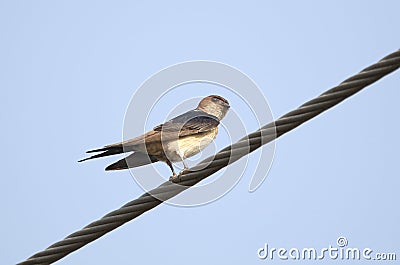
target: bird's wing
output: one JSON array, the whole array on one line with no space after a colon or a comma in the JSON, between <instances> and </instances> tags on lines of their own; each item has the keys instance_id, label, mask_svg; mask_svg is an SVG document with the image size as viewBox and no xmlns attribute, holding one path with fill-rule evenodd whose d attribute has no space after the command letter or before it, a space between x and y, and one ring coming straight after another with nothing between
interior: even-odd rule
<instances>
[{"instance_id":1,"label":"bird's wing","mask_svg":"<svg viewBox=\"0 0 400 265\"><path fill-rule=\"evenodd\" d=\"M163 132L163 140L168 140L169 135L177 135L180 137L196 134L209 131L216 128L220 123L217 117L196 109L189 111L170 120L164 123L153 128L153 131Z\"/></svg>"},{"instance_id":2,"label":"bird's wing","mask_svg":"<svg viewBox=\"0 0 400 265\"><path fill-rule=\"evenodd\" d=\"M154 144L157 145L163 142L174 140L176 140L180 137L206 132L216 128L220 123L217 117L208 114L200 110L191 110L155 127L150 131L141 136L113 145L105 146L109 148L113 148L123 146L124 151L146 151L150 145Z\"/></svg>"},{"instance_id":3,"label":"bird's wing","mask_svg":"<svg viewBox=\"0 0 400 265\"><path fill-rule=\"evenodd\" d=\"M159 144L166 141L175 140L180 137L192 135L209 131L216 128L219 124L218 118L212 115L206 113L200 110L195 109L180 115L166 122L155 127L150 131L138 137L126 141L104 146L104 147L87 151L89 153L102 152L93 156L77 161L80 162L92 159L112 155L133 151L137 151L146 152L148 146L154 143Z\"/></svg>"}]
</instances>

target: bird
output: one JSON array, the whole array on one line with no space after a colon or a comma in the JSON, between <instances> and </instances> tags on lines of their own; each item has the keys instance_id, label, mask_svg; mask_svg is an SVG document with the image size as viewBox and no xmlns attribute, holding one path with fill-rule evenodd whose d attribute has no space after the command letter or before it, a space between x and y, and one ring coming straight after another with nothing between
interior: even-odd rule
<instances>
[{"instance_id":1,"label":"bird","mask_svg":"<svg viewBox=\"0 0 400 265\"><path fill-rule=\"evenodd\" d=\"M217 95L209 95L201 100L196 108L171 119L157 126L140 136L121 142L104 146L104 147L87 151L86 153L98 153L92 156L79 160L81 162L92 159L125 153L130 153L128 156L106 167L105 171L120 170L142 166L160 161L166 163L171 170L172 174L170 180L177 179L177 175L172 164L176 162L182 162L184 167L180 174L189 167L184 160L199 153L215 139L218 133L218 126L229 110L230 106L226 99Z\"/></svg>"}]
</instances>

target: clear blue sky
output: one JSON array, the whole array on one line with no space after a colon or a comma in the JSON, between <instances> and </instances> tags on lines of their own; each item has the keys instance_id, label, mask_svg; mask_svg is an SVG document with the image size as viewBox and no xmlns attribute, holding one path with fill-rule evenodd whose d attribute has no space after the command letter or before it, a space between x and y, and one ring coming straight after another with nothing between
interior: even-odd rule
<instances>
[{"instance_id":1,"label":"clear blue sky","mask_svg":"<svg viewBox=\"0 0 400 265\"><path fill-rule=\"evenodd\" d=\"M249 75L260 87L267 97L275 117L280 116L399 48L400 3L396 1L250 1L239 3L228 1L204 1L193 3L172 1L135 4L131 1L0 1L0 60L2 173L0 189L0 200L2 205L0 259L2 264L12 264L22 260L140 195L141 191L128 172L108 173L103 168L116 159L106 159L80 164L76 161L84 156L85 150L121 140L124 114L131 96L144 80L164 67L188 60L212 60L229 64ZM251 176L245 174L237 186L223 198L205 206L188 208L162 205L63 259L58 264L264 264L272 261L258 259L256 251L266 243L276 248L309 247L321 248L336 244L337 236L346 236L350 246L397 253L400 259L399 165L400 129L398 125L400 72L398 71L279 139L277 143L275 159L267 179L254 194L247 191ZM317 263L336 264L337 261L325 260ZM302 264L302 261L280 261L286 263Z\"/></svg>"}]
</instances>

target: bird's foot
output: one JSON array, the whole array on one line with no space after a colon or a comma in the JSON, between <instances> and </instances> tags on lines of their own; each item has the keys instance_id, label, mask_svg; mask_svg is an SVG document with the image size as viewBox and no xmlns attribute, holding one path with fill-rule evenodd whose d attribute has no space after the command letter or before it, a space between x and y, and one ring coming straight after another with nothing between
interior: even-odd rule
<instances>
[{"instance_id":1,"label":"bird's foot","mask_svg":"<svg viewBox=\"0 0 400 265\"><path fill-rule=\"evenodd\" d=\"M174 175L170 176L169 181L174 182L177 180L180 181L180 174L176 175L178 174L174 173L172 174Z\"/></svg>"}]
</instances>

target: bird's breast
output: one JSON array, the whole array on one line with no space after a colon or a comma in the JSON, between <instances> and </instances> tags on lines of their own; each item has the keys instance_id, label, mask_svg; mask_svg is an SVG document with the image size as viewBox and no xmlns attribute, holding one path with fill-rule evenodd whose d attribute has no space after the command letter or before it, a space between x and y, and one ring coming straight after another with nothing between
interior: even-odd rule
<instances>
[{"instance_id":1,"label":"bird's breast","mask_svg":"<svg viewBox=\"0 0 400 265\"><path fill-rule=\"evenodd\" d=\"M171 141L171 142L167 144L165 152L172 162L176 162L181 161L181 157L186 158L196 155L200 152L206 147L216 138L218 131L218 126L214 129L210 130L210 131L182 137L175 141Z\"/></svg>"}]
</instances>

